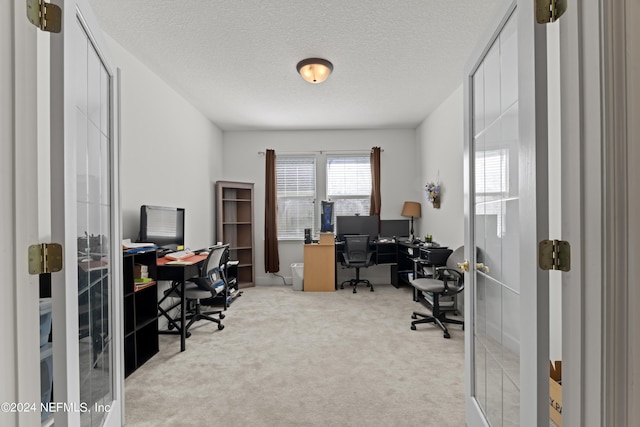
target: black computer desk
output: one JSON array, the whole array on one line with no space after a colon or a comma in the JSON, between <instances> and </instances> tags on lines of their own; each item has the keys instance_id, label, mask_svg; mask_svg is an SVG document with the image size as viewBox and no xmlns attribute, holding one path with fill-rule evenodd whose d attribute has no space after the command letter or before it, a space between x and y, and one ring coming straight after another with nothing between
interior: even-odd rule
<instances>
[{"instance_id":1,"label":"black computer desk","mask_svg":"<svg viewBox=\"0 0 640 427\"><path fill-rule=\"evenodd\" d=\"M181 296L180 306L181 326L174 331L168 330L162 330L157 333L164 334L181 334L181 352L185 350L186 346L186 332L184 326L186 323L185 296L183 291L185 282L189 279L199 275L201 265L206 259L208 255L195 255L179 263L166 264L171 261L163 257L157 259L157 270L158 280L167 281L171 282L172 289L176 289Z\"/></svg>"},{"instance_id":2,"label":"black computer desk","mask_svg":"<svg viewBox=\"0 0 640 427\"><path fill-rule=\"evenodd\" d=\"M419 251L420 245L401 240L384 239L370 242L370 248L373 253L374 265L391 265L391 284L397 288L403 285L408 285L407 273L413 272L413 263L410 257L419 256ZM341 263L343 259L342 253L344 253L344 241L336 241L335 247L336 253L336 263ZM338 267L335 270L335 289L338 290Z\"/></svg>"}]
</instances>

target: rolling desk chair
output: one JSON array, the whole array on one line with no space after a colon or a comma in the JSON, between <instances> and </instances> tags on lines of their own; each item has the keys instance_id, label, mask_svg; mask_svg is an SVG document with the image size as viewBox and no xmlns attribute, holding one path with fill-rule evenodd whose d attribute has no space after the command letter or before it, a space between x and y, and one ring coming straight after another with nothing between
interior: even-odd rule
<instances>
[{"instance_id":1,"label":"rolling desk chair","mask_svg":"<svg viewBox=\"0 0 640 427\"><path fill-rule=\"evenodd\" d=\"M212 246L209 250L209 254L201 268L199 276L189 279L184 287L186 318L188 322L185 327L185 332L187 339L190 335L189 328L197 321L202 319L217 323L219 331L225 328L221 321L226 316L221 312L227 309L227 297L228 287L225 269L229 258L229 245ZM209 311L202 311L202 300L212 299L220 295L224 297L223 308ZM167 312L180 304L178 303L168 309L161 309L162 314L169 320L168 329L179 329L180 318L170 318ZM166 292L165 297L180 298L179 288L173 287ZM219 315L218 319L211 316L215 314Z\"/></svg>"},{"instance_id":2,"label":"rolling desk chair","mask_svg":"<svg viewBox=\"0 0 640 427\"><path fill-rule=\"evenodd\" d=\"M353 293L357 293L357 283L366 283L372 293L375 290L369 281L365 279L359 279L360 268L367 268L373 264L372 255L369 244L369 235L345 235L345 250L343 254L343 260L342 265L348 268L355 268L356 272L356 277L344 282L339 287L344 290L344 284L349 283L353 288Z\"/></svg>"},{"instance_id":3,"label":"rolling desk chair","mask_svg":"<svg viewBox=\"0 0 640 427\"><path fill-rule=\"evenodd\" d=\"M457 294L464 289L464 276L458 268L458 263L464 262L464 247L461 246L448 256L445 267L436 267L434 278L415 278L410 282L416 288L417 300L426 306L432 308L432 314L429 315L417 312L413 312L412 319L422 318L411 322L411 329L416 330L416 324L425 323L433 323L440 327L444 333L444 338L451 338L447 328L444 324L446 323L461 324L464 331L464 322L459 320L451 319L446 317L446 312L440 309L440 298L446 296L452 296ZM427 298L432 297L432 302Z\"/></svg>"}]
</instances>

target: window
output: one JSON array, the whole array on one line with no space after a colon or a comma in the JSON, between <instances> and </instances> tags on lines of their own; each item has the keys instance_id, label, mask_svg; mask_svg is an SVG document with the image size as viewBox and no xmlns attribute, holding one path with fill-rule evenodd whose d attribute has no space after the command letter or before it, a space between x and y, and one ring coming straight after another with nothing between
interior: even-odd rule
<instances>
[{"instance_id":1,"label":"window","mask_svg":"<svg viewBox=\"0 0 640 427\"><path fill-rule=\"evenodd\" d=\"M278 212L278 239L303 239L305 228L314 228L316 223L315 218L316 180L316 166L315 157L287 156L277 156L276 161Z\"/></svg>"},{"instance_id":2,"label":"window","mask_svg":"<svg viewBox=\"0 0 640 427\"><path fill-rule=\"evenodd\" d=\"M507 149L491 149L493 150L478 151L476 155L476 201L480 204L477 208L477 215L485 216L485 221L495 221L496 230L496 235L501 237L506 230L504 206L505 200L509 194L509 154Z\"/></svg>"},{"instance_id":3,"label":"window","mask_svg":"<svg viewBox=\"0 0 640 427\"><path fill-rule=\"evenodd\" d=\"M327 198L334 202L334 216L350 216L356 214L365 215L369 215L371 190L371 176L370 157L367 155L353 156L341 156L329 155L326 160L327 180Z\"/></svg>"}]
</instances>

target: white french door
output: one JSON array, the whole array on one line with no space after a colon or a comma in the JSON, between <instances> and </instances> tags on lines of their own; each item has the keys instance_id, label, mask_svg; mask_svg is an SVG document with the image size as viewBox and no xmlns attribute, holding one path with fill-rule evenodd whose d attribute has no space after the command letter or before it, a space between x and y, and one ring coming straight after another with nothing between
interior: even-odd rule
<instances>
[{"instance_id":1,"label":"white french door","mask_svg":"<svg viewBox=\"0 0 640 427\"><path fill-rule=\"evenodd\" d=\"M469 61L465 73L465 251L470 270L467 276L465 313L466 325L465 349L467 378L466 393L467 422L469 426L537 426L548 424L548 274L537 268L537 242L548 237L547 160L546 31L544 26L535 23L534 8L531 1L513 0L506 4L487 35Z\"/></svg>"},{"instance_id":2,"label":"white french door","mask_svg":"<svg viewBox=\"0 0 640 427\"><path fill-rule=\"evenodd\" d=\"M11 251L15 281L7 283L15 298L7 300L12 308L15 301L15 323L9 321L9 328L15 328L14 347L6 346L13 355L2 356L8 370L15 366L16 377L0 386L5 401L18 404L14 413L4 411L0 416L9 425L53 424L63 426L121 425L123 412L121 327L120 236L116 94L116 70L106 51L99 28L85 0L55 1L62 11L62 33L44 35L27 21L27 2L11 2L13 26L7 26L14 50L9 57L12 70L9 81L2 79L2 89L13 87L13 105L2 104L3 114L13 118L13 166L13 212L7 219L15 224L15 250ZM63 269L51 275L52 337L50 343L47 329L40 335L38 325L38 286L36 277L28 274L26 253L29 245L52 241L63 245Z\"/></svg>"},{"instance_id":3,"label":"white french door","mask_svg":"<svg viewBox=\"0 0 640 427\"><path fill-rule=\"evenodd\" d=\"M0 69L2 94L9 94L0 105L2 116L8 118L8 127L2 127L2 134L8 143L3 145L3 170L11 172L1 188L4 200L12 200L0 216L3 224L13 225L15 246L6 251L8 262L2 270L9 273L7 296L0 305L8 317L3 318L8 338L1 341L7 346L0 353L3 367L16 375L5 375L0 387L1 401L16 404L0 414L0 424L25 426L54 424L62 426L121 425L123 412L121 325L120 246L119 189L115 67L108 57L97 25L85 0L55 2L62 8L62 33L45 35L27 21L27 7L38 7L32 2L10 2L3 23L1 50L6 61ZM64 246L63 270L52 274L52 307L50 311L53 324L51 342L47 330L39 328L38 280L27 269L27 249L29 245L53 241Z\"/></svg>"},{"instance_id":4,"label":"white french door","mask_svg":"<svg viewBox=\"0 0 640 427\"><path fill-rule=\"evenodd\" d=\"M80 411L54 412L55 425L121 425L123 402L121 360L121 261L119 203L117 123L116 110L116 68L109 56L97 22L86 0L57 0L62 10L62 32L51 35L51 132L52 240L63 244L65 264L64 271L52 275L53 325L53 385L55 400L79 405Z\"/></svg>"}]
</instances>

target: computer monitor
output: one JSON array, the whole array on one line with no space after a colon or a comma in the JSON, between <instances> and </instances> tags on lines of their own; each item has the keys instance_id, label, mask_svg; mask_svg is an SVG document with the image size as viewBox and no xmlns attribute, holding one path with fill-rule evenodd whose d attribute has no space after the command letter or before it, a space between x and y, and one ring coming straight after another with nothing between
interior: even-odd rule
<instances>
[{"instance_id":1,"label":"computer monitor","mask_svg":"<svg viewBox=\"0 0 640 427\"><path fill-rule=\"evenodd\" d=\"M336 216L336 230L338 241L344 241L344 235L369 235L371 240L374 240L378 238L378 215L374 215L370 216Z\"/></svg>"},{"instance_id":2,"label":"computer monitor","mask_svg":"<svg viewBox=\"0 0 640 427\"><path fill-rule=\"evenodd\" d=\"M410 219L397 219L395 220L381 220L381 225L380 236L388 238L394 237L408 237L410 234L410 225L409 227Z\"/></svg>"},{"instance_id":3,"label":"computer monitor","mask_svg":"<svg viewBox=\"0 0 640 427\"><path fill-rule=\"evenodd\" d=\"M166 248L175 249L179 246L184 246L184 228L185 230L184 214L185 210L181 208L142 205L140 209L140 229L138 241L155 243L158 246Z\"/></svg>"}]
</instances>

